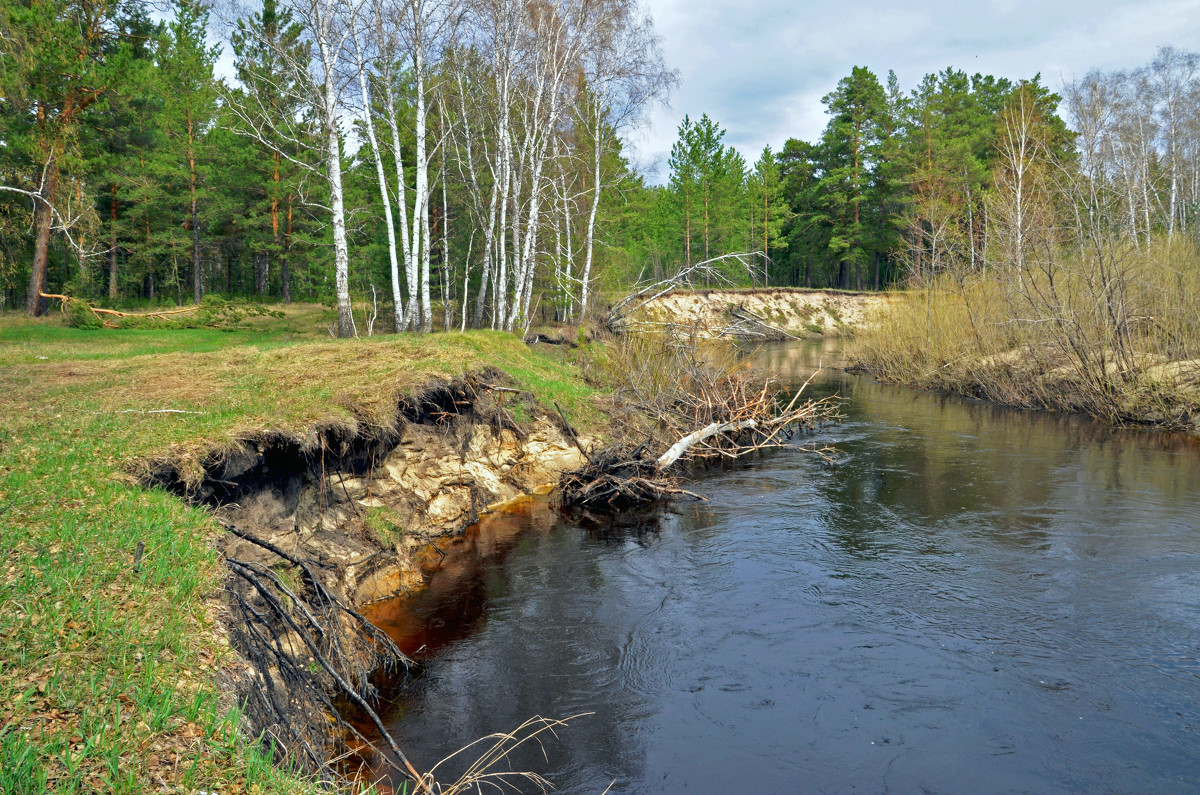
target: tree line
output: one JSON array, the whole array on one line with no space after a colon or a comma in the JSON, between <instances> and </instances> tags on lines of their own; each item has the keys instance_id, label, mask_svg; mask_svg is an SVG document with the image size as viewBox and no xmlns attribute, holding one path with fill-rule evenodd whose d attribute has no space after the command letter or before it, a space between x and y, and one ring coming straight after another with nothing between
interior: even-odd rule
<instances>
[{"instance_id":1,"label":"tree line","mask_svg":"<svg viewBox=\"0 0 1200 795\"><path fill-rule=\"evenodd\" d=\"M169 22L156 21L133 0L17 0L3 8L0 205L4 302L13 306L23 291L29 313L44 312L46 285L114 301L133 298L200 302L208 293L275 295L337 302L339 336L356 334L350 293L389 305L394 330L475 325L511 329L526 326L548 306L563 320L587 311L613 182L627 173L619 138L676 80L664 64L651 20L635 0L266 0L254 6L223 6L219 16L201 0L171 1ZM233 54L237 80L218 79L214 68L226 44ZM206 31L225 28L222 45L206 45Z\"/></svg>"},{"instance_id":2,"label":"tree line","mask_svg":"<svg viewBox=\"0 0 1200 795\"><path fill-rule=\"evenodd\" d=\"M1140 246L1159 236L1195 235L1200 188L1200 87L1196 55L1166 47L1144 69L1086 75L1055 94L1037 77L1017 81L947 68L905 92L893 71L884 80L857 66L823 100L829 120L820 138L765 148L752 163L725 141L725 130L707 115L681 121L663 185L650 184L624 157L623 137L674 84L649 17L636 0L278 0L211 7L201 0L168 0L156 17L136 0L15 0L0 9L0 299L39 315L47 288L97 300L199 302L208 294L335 302L340 335L357 333L351 301L381 306L392 330L481 327L521 330L539 318L578 321L601 293L734 252L761 252L763 268L727 274L734 283L873 289L926 282L953 268L986 269L1002 242L1021 258L1038 202L1025 197L1043 171L1088 185L1097 198L1075 215L1076 227L1100 212ZM215 67L227 48L236 79L220 79ZM205 43L215 29L225 32L216 46Z\"/></svg>"},{"instance_id":3,"label":"tree line","mask_svg":"<svg viewBox=\"0 0 1200 795\"><path fill-rule=\"evenodd\" d=\"M722 145L724 130L707 116L682 121L671 155L669 183L651 190L641 232L650 264L665 271L728 251L761 251L769 256L758 283L876 290L895 284L923 284L952 268L984 269L991 253L1003 259L1014 252L994 248L1014 226L1028 226L1030 218L1021 198L1031 186L1031 169L1052 169L1056 180L1086 179L1094 196L1105 195L1105 216L1119 217L1131 238L1144 244L1156 236L1195 235L1200 198L1200 80L1196 55L1167 47L1146 67L1124 72L1092 72L1054 93L1037 76L1017 81L952 69L924 76L916 88L904 93L894 70L882 81L866 67L856 67L823 99L829 122L813 143L789 138L777 152L768 147L751 167L734 148ZM1081 228L1087 219L1078 216L1071 223Z\"/></svg>"}]
</instances>

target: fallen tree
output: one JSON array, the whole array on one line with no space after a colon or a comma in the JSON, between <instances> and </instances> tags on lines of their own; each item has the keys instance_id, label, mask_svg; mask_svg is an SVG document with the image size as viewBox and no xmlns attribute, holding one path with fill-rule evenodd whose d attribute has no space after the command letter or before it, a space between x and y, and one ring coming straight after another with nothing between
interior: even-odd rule
<instances>
[{"instance_id":1,"label":"fallen tree","mask_svg":"<svg viewBox=\"0 0 1200 795\"><path fill-rule=\"evenodd\" d=\"M605 328L614 333L621 333L642 324L631 321L631 317L657 299L681 287L690 288L702 279L706 284L715 283L724 286L732 286L733 282L723 268L731 267L754 276L759 272L755 260L766 256L761 252L726 254L686 266L667 278L644 285L615 303L608 311L603 321Z\"/></svg>"},{"instance_id":2,"label":"fallen tree","mask_svg":"<svg viewBox=\"0 0 1200 795\"><path fill-rule=\"evenodd\" d=\"M676 495L704 498L679 487L673 473L682 463L718 459L736 459L788 444L796 432L839 418L835 399L805 400L801 398L811 378L788 399L776 381L756 374L738 361L728 346L715 345L693 334L689 337L629 336L616 341L617 358L610 368L623 382L613 397L629 408L624 438L647 437L641 444L618 443L594 453L584 452L587 462L582 468L564 473L560 480L559 499L564 506L621 508ZM828 457L829 450L816 448L815 453Z\"/></svg>"},{"instance_id":3,"label":"fallen tree","mask_svg":"<svg viewBox=\"0 0 1200 795\"><path fill-rule=\"evenodd\" d=\"M60 309L69 324L82 328L99 328L118 329L130 324L135 326L150 322L166 324L179 321L182 316L190 315L192 325L216 327L234 325L248 317L260 316L282 317L282 313L260 305L243 302L209 301L196 305L172 309L154 309L141 312L127 312L99 307L85 300L64 294L53 294L40 292L41 299L60 301Z\"/></svg>"}]
</instances>

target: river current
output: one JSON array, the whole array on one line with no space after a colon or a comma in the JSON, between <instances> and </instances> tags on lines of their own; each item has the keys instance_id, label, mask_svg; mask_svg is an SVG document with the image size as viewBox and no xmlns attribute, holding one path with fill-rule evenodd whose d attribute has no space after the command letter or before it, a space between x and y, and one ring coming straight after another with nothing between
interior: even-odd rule
<instances>
[{"instance_id":1,"label":"river current","mask_svg":"<svg viewBox=\"0 0 1200 795\"><path fill-rule=\"evenodd\" d=\"M420 677L386 688L386 720L418 769L429 769L447 753L491 732L510 730L532 716L577 717L554 737L514 755L513 767L538 771L564 793L860 792L1039 793L1200 791L1200 441L1186 435L1104 428L1081 417L1016 411L884 385L837 370L825 370L810 387L812 395L839 394L845 419L763 458L706 473L689 486L709 499L616 519L558 515L542 497L490 518L446 546L445 564L419 598L377 606L370 616L424 663ZM837 356L836 345L810 343L762 347L752 357L791 383ZM833 466L803 447L835 445Z\"/></svg>"}]
</instances>

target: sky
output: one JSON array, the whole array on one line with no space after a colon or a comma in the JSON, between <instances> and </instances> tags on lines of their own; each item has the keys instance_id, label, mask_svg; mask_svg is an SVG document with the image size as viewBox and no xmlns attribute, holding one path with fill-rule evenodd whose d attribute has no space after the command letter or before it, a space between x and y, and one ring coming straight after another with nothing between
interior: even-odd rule
<instances>
[{"instance_id":1,"label":"sky","mask_svg":"<svg viewBox=\"0 0 1200 795\"><path fill-rule=\"evenodd\" d=\"M725 143L734 145L752 163L768 143L777 151L786 138L817 139L827 121L821 99L856 65L867 66L885 83L888 69L894 69L906 94L927 74L949 67L1019 80L1041 72L1044 83L1055 90L1095 68L1108 72L1148 65L1161 45L1200 51L1200 0L842 0L642 0L655 21L667 64L677 70L681 81L666 107L655 107L648 115L649 126L629 135L635 161L653 182L666 181L666 159L684 113L696 118L705 112L727 131Z\"/></svg>"}]
</instances>

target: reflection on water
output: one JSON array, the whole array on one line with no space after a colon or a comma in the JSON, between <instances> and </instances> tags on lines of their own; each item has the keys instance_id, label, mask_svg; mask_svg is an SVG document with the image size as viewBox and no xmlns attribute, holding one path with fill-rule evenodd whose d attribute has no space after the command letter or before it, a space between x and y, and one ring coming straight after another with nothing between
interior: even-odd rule
<instances>
[{"instance_id":1,"label":"reflection on water","mask_svg":"<svg viewBox=\"0 0 1200 795\"><path fill-rule=\"evenodd\" d=\"M695 485L711 502L675 504L669 512L617 521L557 516L543 499L528 500L516 512L491 517L451 550L427 593L409 603L388 605L371 616L426 662L421 677L391 692L390 722L420 768L483 734L514 727L533 714L557 717L592 711L541 751L520 756L514 764L546 773L564 792L626 792L729 791L1168 792L1200 789L1200 444L1190 436L1107 429L1074 416L1024 413L885 386L828 368L811 387L815 394L840 393L846 420L817 435L840 450L834 467L795 447L745 465L714 472ZM753 355L788 380L838 359L836 346L768 346Z\"/></svg>"}]
</instances>

